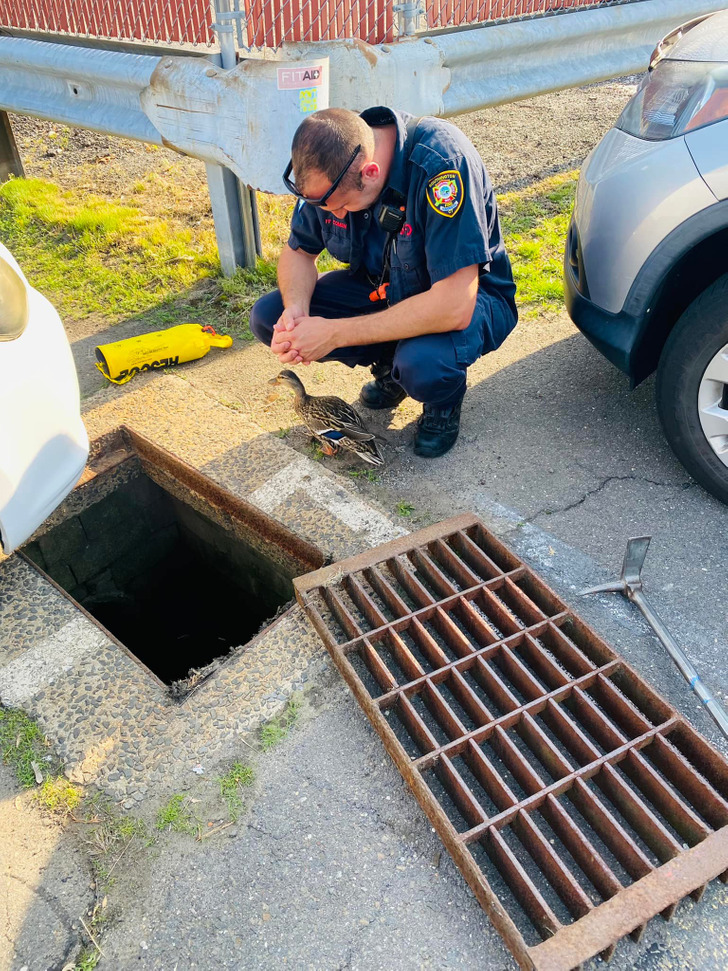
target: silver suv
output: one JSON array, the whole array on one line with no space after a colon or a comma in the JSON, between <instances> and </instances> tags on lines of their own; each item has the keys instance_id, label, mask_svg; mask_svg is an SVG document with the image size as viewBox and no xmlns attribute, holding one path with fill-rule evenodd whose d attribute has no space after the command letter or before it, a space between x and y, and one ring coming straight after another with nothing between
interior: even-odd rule
<instances>
[{"instance_id":1,"label":"silver suv","mask_svg":"<svg viewBox=\"0 0 728 971\"><path fill-rule=\"evenodd\" d=\"M650 69L617 122L588 157L582 169L565 251L565 295L570 317L596 348L631 378L634 386L657 369L657 408L666 437L685 468L712 494L728 504L728 10L684 25L666 37L653 52Z\"/></svg>"}]
</instances>

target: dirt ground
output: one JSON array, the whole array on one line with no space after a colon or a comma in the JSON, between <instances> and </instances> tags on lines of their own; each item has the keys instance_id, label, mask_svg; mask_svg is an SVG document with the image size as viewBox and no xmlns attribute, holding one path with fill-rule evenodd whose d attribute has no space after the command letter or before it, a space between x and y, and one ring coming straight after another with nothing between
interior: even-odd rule
<instances>
[{"instance_id":1,"label":"dirt ground","mask_svg":"<svg viewBox=\"0 0 728 971\"><path fill-rule=\"evenodd\" d=\"M58 821L41 814L28 792L18 794L12 770L0 762L0 860L0 926L6 944L0 943L0 968L57 968L59 955L63 957L62 965L78 952L78 915L85 913L89 887L88 865L79 846ZM12 951L18 963L10 963Z\"/></svg>"}]
</instances>

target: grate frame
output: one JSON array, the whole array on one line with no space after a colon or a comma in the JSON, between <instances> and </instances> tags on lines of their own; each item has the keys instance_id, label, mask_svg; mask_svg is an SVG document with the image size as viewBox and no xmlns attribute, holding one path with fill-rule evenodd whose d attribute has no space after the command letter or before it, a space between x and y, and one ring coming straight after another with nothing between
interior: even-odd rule
<instances>
[{"instance_id":1,"label":"grate frame","mask_svg":"<svg viewBox=\"0 0 728 971\"><path fill-rule=\"evenodd\" d=\"M648 920L660 913L668 920L683 897L699 899L712 878L728 881L728 762L474 515L466 513L293 580L298 600L422 808L521 968L538 971L570 971L598 953L608 960L624 935L639 940Z\"/></svg>"}]
</instances>

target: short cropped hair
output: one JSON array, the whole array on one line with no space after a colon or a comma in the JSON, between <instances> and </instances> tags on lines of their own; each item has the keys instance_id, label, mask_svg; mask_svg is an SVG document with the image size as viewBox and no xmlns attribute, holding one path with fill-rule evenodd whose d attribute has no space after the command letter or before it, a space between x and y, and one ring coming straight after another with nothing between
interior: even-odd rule
<instances>
[{"instance_id":1,"label":"short cropped hair","mask_svg":"<svg viewBox=\"0 0 728 971\"><path fill-rule=\"evenodd\" d=\"M336 178L347 163L356 147L361 144L362 149L353 166L353 172L348 172L343 185L359 180L359 160L371 159L374 151L374 136L371 128L356 112L339 108L330 108L313 113L304 120L295 133L292 145L293 174L299 190L304 189L306 180L313 171L319 171L332 181Z\"/></svg>"}]
</instances>

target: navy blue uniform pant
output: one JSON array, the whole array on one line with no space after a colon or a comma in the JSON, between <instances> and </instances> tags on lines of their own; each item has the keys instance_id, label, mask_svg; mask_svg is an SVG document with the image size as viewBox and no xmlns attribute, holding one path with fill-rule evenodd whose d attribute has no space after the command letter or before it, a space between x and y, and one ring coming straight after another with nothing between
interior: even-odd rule
<instances>
[{"instance_id":1,"label":"navy blue uniform pant","mask_svg":"<svg viewBox=\"0 0 728 971\"><path fill-rule=\"evenodd\" d=\"M413 399L441 408L448 408L458 403L465 393L467 367L483 354L498 348L517 322L505 302L480 288L471 324L465 330L423 335L391 342L338 348L321 360L338 361L352 367L359 365L366 366L382 361L392 361L392 376ZM317 282L310 305L310 315L331 318L345 318L377 312L381 307L369 300L372 285L365 276L351 273L347 270L337 270L322 275ZM258 340L270 346L274 326L284 310L280 291L276 290L259 299L250 312L250 329Z\"/></svg>"}]
</instances>

